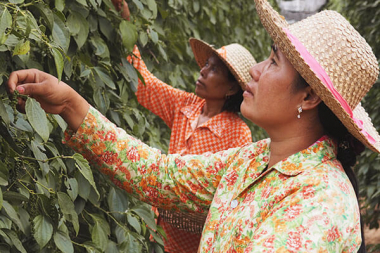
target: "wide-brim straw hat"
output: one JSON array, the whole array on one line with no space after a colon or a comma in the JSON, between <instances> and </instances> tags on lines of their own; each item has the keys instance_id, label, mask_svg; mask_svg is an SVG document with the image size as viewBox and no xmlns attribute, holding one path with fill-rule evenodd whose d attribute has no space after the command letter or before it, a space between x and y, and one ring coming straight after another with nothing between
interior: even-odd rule
<instances>
[{"instance_id":1,"label":"wide-brim straw hat","mask_svg":"<svg viewBox=\"0 0 380 253\"><path fill-rule=\"evenodd\" d=\"M371 48L365 40L352 26L345 18L335 11L322 11L296 23L289 25L281 15L265 0L255 0L256 8L262 23L274 42L294 67L323 101L339 119L353 136L374 151L380 153L380 137L370 118L360 103L377 79L379 74L379 65Z\"/></svg>"},{"instance_id":2,"label":"wide-brim straw hat","mask_svg":"<svg viewBox=\"0 0 380 253\"><path fill-rule=\"evenodd\" d=\"M226 65L235 77L244 91L246 85L252 78L250 77L249 70L256 62L254 58L250 52L246 48L241 45L237 43L230 44L217 49L205 42L194 38L190 38L189 42L194 54L196 61L202 69L209 57L213 54L217 55Z\"/></svg>"}]
</instances>

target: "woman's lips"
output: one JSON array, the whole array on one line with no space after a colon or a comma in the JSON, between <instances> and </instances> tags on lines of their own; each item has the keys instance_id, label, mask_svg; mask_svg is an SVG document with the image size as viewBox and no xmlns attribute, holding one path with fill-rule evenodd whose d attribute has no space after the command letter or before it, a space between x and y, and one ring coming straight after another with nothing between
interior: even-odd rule
<instances>
[{"instance_id":1,"label":"woman's lips","mask_svg":"<svg viewBox=\"0 0 380 253\"><path fill-rule=\"evenodd\" d=\"M252 91L251 90L247 84L246 89L243 93L243 96L246 97L253 97L254 95Z\"/></svg>"},{"instance_id":2,"label":"woman's lips","mask_svg":"<svg viewBox=\"0 0 380 253\"><path fill-rule=\"evenodd\" d=\"M198 80L196 81L196 85L200 85L204 86L204 83L202 81Z\"/></svg>"}]
</instances>

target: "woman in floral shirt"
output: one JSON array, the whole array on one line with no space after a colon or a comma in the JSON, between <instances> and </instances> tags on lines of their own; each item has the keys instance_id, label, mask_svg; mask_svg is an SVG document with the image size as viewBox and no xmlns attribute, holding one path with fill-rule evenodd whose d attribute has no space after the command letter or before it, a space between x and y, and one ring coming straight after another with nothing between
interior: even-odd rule
<instances>
[{"instance_id":1,"label":"woman in floral shirt","mask_svg":"<svg viewBox=\"0 0 380 253\"><path fill-rule=\"evenodd\" d=\"M66 143L82 154L103 172L111 177L115 184L145 201L167 209L195 212L210 208L198 252L356 252L365 249L361 233L360 212L357 200L357 186L352 168L356 161L355 156L362 151L363 144L376 152L380 153L380 137L360 103L362 99L377 79L379 71L375 56L367 43L340 14L330 11L324 11L289 26L275 10L264 0L255 0L257 10L264 26L275 42L270 57L250 69L252 80L246 88L241 109L243 115L266 130L271 138L213 154L180 156L179 154L165 155L127 134L110 122L67 85L48 74L37 70L23 70L11 73L8 84L11 92L16 89L22 94L33 95L47 112L60 114L75 133L66 135Z\"/></svg>"}]
</instances>

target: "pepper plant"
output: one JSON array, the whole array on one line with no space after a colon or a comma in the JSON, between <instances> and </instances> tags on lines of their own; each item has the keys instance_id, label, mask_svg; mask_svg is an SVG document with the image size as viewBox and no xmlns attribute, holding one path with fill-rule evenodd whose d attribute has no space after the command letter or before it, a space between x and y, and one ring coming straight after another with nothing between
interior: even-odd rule
<instances>
[{"instance_id":1,"label":"pepper plant","mask_svg":"<svg viewBox=\"0 0 380 253\"><path fill-rule=\"evenodd\" d=\"M7 94L6 83L10 73L16 69L35 68L50 73L71 86L96 108L121 128L152 146L167 152L170 131L163 121L139 105L134 94L140 75L126 59L132 51L134 45L138 45L148 67L158 77L171 85L192 92L199 72L188 43L190 36L202 39L218 47L235 42L240 43L250 50L259 62L270 52L270 39L260 24L252 0L203 1L199 0L128 0L131 13L130 21L122 19L110 0L10 0L0 2L0 252L152 252L163 252L162 229L155 224L154 215L149 205L143 203L121 190L95 169L78 153L74 152L62 143L67 124L58 116L47 114L42 110L38 102L32 98L26 98L26 112L21 114L16 107L16 102L20 95L15 93L12 97ZM250 123L254 140L264 137L266 133Z\"/></svg>"}]
</instances>

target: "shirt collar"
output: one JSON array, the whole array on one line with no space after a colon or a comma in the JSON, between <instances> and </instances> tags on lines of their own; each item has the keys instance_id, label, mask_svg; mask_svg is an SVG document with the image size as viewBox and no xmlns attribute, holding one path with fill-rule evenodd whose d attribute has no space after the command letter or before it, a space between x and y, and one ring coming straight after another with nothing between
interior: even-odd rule
<instances>
[{"instance_id":1,"label":"shirt collar","mask_svg":"<svg viewBox=\"0 0 380 253\"><path fill-rule=\"evenodd\" d=\"M203 127L207 128L218 137L221 138L223 135L224 130L225 130L223 126L223 118L225 118L224 114L228 114L230 112L224 111L216 115L201 125L201 127ZM189 105L184 107L180 110L188 119L191 122L197 118L198 118L205 103L205 100L202 100L201 102L194 104Z\"/></svg>"},{"instance_id":2,"label":"shirt collar","mask_svg":"<svg viewBox=\"0 0 380 253\"><path fill-rule=\"evenodd\" d=\"M323 161L332 159L336 157L337 151L336 143L332 139L327 136L323 136L309 147L299 152L294 154L283 160L279 162L272 167L281 173L290 176L294 176L301 173L309 168L312 168L323 162Z\"/></svg>"}]
</instances>

